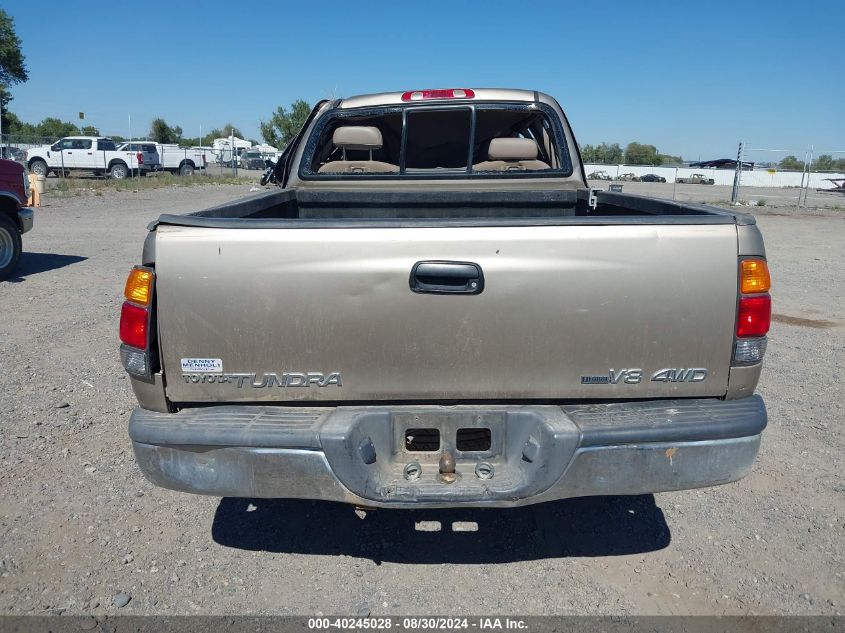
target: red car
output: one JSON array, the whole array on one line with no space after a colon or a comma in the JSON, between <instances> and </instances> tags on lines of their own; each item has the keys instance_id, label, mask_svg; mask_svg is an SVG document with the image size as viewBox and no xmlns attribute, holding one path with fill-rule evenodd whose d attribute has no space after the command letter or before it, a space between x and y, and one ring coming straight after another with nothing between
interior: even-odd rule
<instances>
[{"instance_id":1,"label":"red car","mask_svg":"<svg viewBox=\"0 0 845 633\"><path fill-rule=\"evenodd\" d=\"M34 215L32 209L26 206L28 201L29 193L29 180L24 167L19 163L10 160L0 159L0 281L8 279L17 265L21 252L22 244L21 235L32 228Z\"/></svg>"}]
</instances>

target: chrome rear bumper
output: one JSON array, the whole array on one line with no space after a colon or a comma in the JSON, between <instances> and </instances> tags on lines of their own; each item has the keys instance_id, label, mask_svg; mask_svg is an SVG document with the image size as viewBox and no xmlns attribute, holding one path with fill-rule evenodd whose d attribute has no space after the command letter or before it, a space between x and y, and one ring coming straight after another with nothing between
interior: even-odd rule
<instances>
[{"instance_id":1,"label":"chrome rear bumper","mask_svg":"<svg viewBox=\"0 0 845 633\"><path fill-rule=\"evenodd\" d=\"M182 491L220 496L321 499L377 507L517 506L577 496L639 494L703 487L736 481L751 471L766 422L765 408L759 395L732 401L705 399L565 406L349 407L328 408L224 406L185 410L174 415L135 409L129 428L137 461L145 475L156 485ZM403 442L408 428L435 428L441 432L441 448L454 454L458 481L441 483L437 463L440 452L423 453L406 451ZM489 427L492 436L489 451L458 451L453 440L457 428ZM416 480L404 477L404 466L416 461L422 472ZM493 477L483 479L475 473L479 461L493 466Z\"/></svg>"}]
</instances>

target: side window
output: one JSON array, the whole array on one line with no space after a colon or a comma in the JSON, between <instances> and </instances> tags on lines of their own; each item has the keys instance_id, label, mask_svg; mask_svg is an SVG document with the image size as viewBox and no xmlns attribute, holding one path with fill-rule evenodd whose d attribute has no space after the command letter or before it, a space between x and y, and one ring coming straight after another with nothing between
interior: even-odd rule
<instances>
[{"instance_id":1,"label":"side window","mask_svg":"<svg viewBox=\"0 0 845 633\"><path fill-rule=\"evenodd\" d=\"M313 137L314 149L309 171L313 173L354 175L367 173L388 174L397 174L399 170L400 150L402 135L402 115L400 111L388 112L381 111L374 115L364 114L356 116L341 116L331 119L320 133L318 138ZM348 145L335 145L335 133L338 129L347 127L375 128L375 134L370 130L362 129L358 132L368 137L361 140L373 145L358 145L356 139L347 137Z\"/></svg>"},{"instance_id":2,"label":"side window","mask_svg":"<svg viewBox=\"0 0 845 633\"><path fill-rule=\"evenodd\" d=\"M491 108L477 110L475 143L473 159L473 170L484 172L506 172L529 171L556 169L560 168L559 150L555 141L553 128L546 115L541 112L532 111Z\"/></svg>"},{"instance_id":3,"label":"side window","mask_svg":"<svg viewBox=\"0 0 845 633\"><path fill-rule=\"evenodd\" d=\"M89 139L78 139L73 141L73 148L81 150L86 149L91 149L92 145L92 141Z\"/></svg>"},{"instance_id":4,"label":"side window","mask_svg":"<svg viewBox=\"0 0 845 633\"><path fill-rule=\"evenodd\" d=\"M114 141L103 139L98 139L98 150L103 151L114 151L116 148ZM90 147L90 140L89 145Z\"/></svg>"},{"instance_id":5,"label":"side window","mask_svg":"<svg viewBox=\"0 0 845 633\"><path fill-rule=\"evenodd\" d=\"M63 150L72 150L74 147L74 139L61 139L58 149Z\"/></svg>"}]
</instances>

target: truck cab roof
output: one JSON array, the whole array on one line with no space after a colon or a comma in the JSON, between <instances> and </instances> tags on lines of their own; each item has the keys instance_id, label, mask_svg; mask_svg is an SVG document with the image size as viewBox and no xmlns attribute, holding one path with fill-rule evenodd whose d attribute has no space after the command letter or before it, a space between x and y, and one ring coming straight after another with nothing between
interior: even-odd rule
<instances>
[{"instance_id":1,"label":"truck cab roof","mask_svg":"<svg viewBox=\"0 0 845 633\"><path fill-rule=\"evenodd\" d=\"M500 101L505 102L543 102L549 104L555 103L554 99L549 95L535 91L519 89L485 88L451 88L449 89L431 89L376 93L350 97L340 100L337 107L345 109L392 105L401 105L410 103L425 102L439 103L448 102Z\"/></svg>"}]
</instances>

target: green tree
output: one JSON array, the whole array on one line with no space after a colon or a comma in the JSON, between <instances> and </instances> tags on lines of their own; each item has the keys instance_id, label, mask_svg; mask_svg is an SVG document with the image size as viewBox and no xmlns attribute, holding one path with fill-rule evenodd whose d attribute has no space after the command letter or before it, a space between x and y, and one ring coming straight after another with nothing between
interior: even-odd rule
<instances>
[{"instance_id":1,"label":"green tree","mask_svg":"<svg viewBox=\"0 0 845 633\"><path fill-rule=\"evenodd\" d=\"M623 162L623 151L618 143L610 144L604 142L597 146L587 145L582 148L582 158L585 163L594 163L612 165L617 165Z\"/></svg>"},{"instance_id":2,"label":"green tree","mask_svg":"<svg viewBox=\"0 0 845 633\"><path fill-rule=\"evenodd\" d=\"M313 108L305 101L300 99L293 102L288 110L282 106L278 106L268 122L260 121L260 130L265 142L274 147L281 149L285 147L301 129Z\"/></svg>"},{"instance_id":3,"label":"green tree","mask_svg":"<svg viewBox=\"0 0 845 633\"><path fill-rule=\"evenodd\" d=\"M822 154L811 163L811 170L816 171L835 171L837 168L836 162L831 155Z\"/></svg>"},{"instance_id":4,"label":"green tree","mask_svg":"<svg viewBox=\"0 0 845 633\"><path fill-rule=\"evenodd\" d=\"M56 140L66 136L81 134L79 128L73 122L66 122L54 117L47 117L40 122L36 127L36 133L42 138Z\"/></svg>"},{"instance_id":5,"label":"green tree","mask_svg":"<svg viewBox=\"0 0 845 633\"><path fill-rule=\"evenodd\" d=\"M156 118L152 121L148 137L155 142L166 144L171 143L178 143L180 139L182 130L179 126L171 127L167 123L163 118Z\"/></svg>"},{"instance_id":6,"label":"green tree","mask_svg":"<svg viewBox=\"0 0 845 633\"><path fill-rule=\"evenodd\" d=\"M227 123L222 129L218 128L213 128L204 137L210 141L217 138L228 138L233 135L236 137L243 138L241 131L237 127L230 123Z\"/></svg>"},{"instance_id":7,"label":"green tree","mask_svg":"<svg viewBox=\"0 0 845 633\"><path fill-rule=\"evenodd\" d=\"M804 161L799 161L796 157L792 155L788 155L782 159L778 165L780 169L785 170L794 170L799 171L803 170L805 165Z\"/></svg>"},{"instance_id":8,"label":"green tree","mask_svg":"<svg viewBox=\"0 0 845 633\"><path fill-rule=\"evenodd\" d=\"M658 165L662 164L662 160L655 146L631 142L626 147L624 155L625 164L640 165Z\"/></svg>"},{"instance_id":9,"label":"green tree","mask_svg":"<svg viewBox=\"0 0 845 633\"><path fill-rule=\"evenodd\" d=\"M81 127L80 134L86 136L100 136L100 132L99 129L91 125Z\"/></svg>"},{"instance_id":10,"label":"green tree","mask_svg":"<svg viewBox=\"0 0 845 633\"><path fill-rule=\"evenodd\" d=\"M243 136L242 132L236 127L232 123L227 123L224 127L222 131L222 136L227 138L232 136L242 138Z\"/></svg>"},{"instance_id":11,"label":"green tree","mask_svg":"<svg viewBox=\"0 0 845 633\"><path fill-rule=\"evenodd\" d=\"M37 127L33 124L21 121L17 115L10 111L6 111L3 126L3 132L13 136L23 142L39 142Z\"/></svg>"},{"instance_id":12,"label":"green tree","mask_svg":"<svg viewBox=\"0 0 845 633\"><path fill-rule=\"evenodd\" d=\"M681 166L684 162L681 156L676 156L665 154L660 154L659 157L662 165Z\"/></svg>"},{"instance_id":13,"label":"green tree","mask_svg":"<svg viewBox=\"0 0 845 633\"><path fill-rule=\"evenodd\" d=\"M11 123L5 115L7 103L12 99L10 87L15 84L24 82L28 80L28 73L25 63L25 58L21 50L21 42L15 31L14 21L5 10L0 9L0 126L4 132Z\"/></svg>"}]
</instances>

